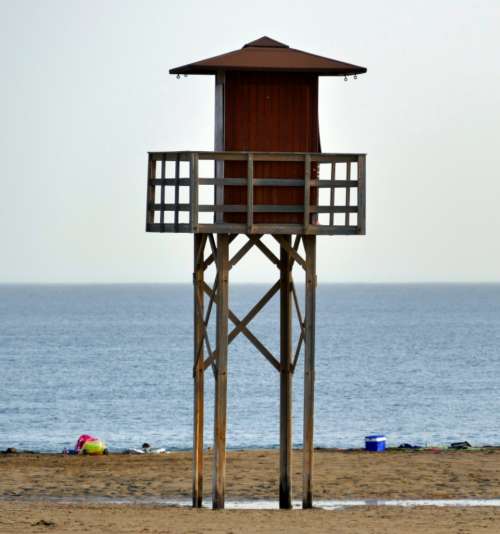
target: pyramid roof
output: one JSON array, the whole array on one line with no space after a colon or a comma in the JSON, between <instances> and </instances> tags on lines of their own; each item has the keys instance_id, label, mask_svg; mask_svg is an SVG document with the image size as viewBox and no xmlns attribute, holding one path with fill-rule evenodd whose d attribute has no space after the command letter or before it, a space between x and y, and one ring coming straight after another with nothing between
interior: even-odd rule
<instances>
[{"instance_id":1,"label":"pyramid roof","mask_svg":"<svg viewBox=\"0 0 500 534\"><path fill-rule=\"evenodd\" d=\"M340 76L364 73L368 70L364 67L302 51L292 48L285 44L265 36L244 45L241 49L171 69L170 74L215 74L219 71L272 71L295 72L306 72L329 76Z\"/></svg>"}]
</instances>

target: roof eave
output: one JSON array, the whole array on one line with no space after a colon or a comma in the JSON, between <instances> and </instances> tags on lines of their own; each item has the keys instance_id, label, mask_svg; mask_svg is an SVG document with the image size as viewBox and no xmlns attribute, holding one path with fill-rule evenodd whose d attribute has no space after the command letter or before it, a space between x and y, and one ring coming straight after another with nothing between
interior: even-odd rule
<instances>
[{"instance_id":1,"label":"roof eave","mask_svg":"<svg viewBox=\"0 0 500 534\"><path fill-rule=\"evenodd\" d=\"M202 66L191 64L168 70L170 74L214 75L218 72L223 71L247 71L260 72L264 71L285 72L304 72L316 74L319 76L341 76L359 74L363 74L367 72L367 68L353 65L336 69L298 68L257 67L243 67L239 66L235 67L227 66L223 67L209 66Z\"/></svg>"}]
</instances>

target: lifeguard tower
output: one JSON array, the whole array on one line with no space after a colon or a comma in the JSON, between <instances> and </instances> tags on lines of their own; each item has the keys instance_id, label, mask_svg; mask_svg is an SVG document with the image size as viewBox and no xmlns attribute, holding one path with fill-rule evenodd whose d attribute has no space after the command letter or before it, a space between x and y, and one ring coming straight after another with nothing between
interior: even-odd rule
<instances>
[{"instance_id":1,"label":"lifeguard tower","mask_svg":"<svg viewBox=\"0 0 500 534\"><path fill-rule=\"evenodd\" d=\"M365 153L321 153L318 113L318 76L355 76L366 72L366 68L297 50L267 37L262 37L238 50L169 70L172 75L215 75L215 151L150 152L148 166L146 232L181 232L194 234L194 367L193 507L201 507L203 493L204 372L211 367L215 377L214 451L212 485L212 508L224 508L228 346L239 334L243 334L280 374L280 459L279 498L280 508L292 508L291 469L292 443L292 379L301 351L304 356L303 507L312 508L314 386L315 371L316 235L365 235L365 203ZM230 310L228 299L229 273L254 246L279 269L279 279L242 319ZM280 352L277 357L250 331L249 324L278 291L280 295ZM292 274L294 264L305 272L305 307L301 309ZM292 346L292 309L297 313L299 328L297 346ZM215 341L211 341L208 327L214 305L216 309ZM217 267L213 284L207 285L205 271L213 264ZM241 233L246 239L242 246L230 254L230 245ZM199 172L213 161L211 177ZM275 249L261 239L266 233L272 237Z\"/></svg>"}]
</instances>

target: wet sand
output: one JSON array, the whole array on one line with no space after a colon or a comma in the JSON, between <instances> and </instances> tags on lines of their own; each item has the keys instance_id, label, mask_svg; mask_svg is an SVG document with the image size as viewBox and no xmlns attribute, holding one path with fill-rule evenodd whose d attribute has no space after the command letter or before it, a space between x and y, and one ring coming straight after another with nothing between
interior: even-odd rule
<instances>
[{"instance_id":1,"label":"wet sand","mask_svg":"<svg viewBox=\"0 0 500 534\"><path fill-rule=\"evenodd\" d=\"M252 511L230 510L220 511L110 505L106 506L10 503L0 503L0 530L1 534L46 532L55 533L78 533L82 532L103 533L218 533L281 533L302 532L310 534L328 533L345 534L361 533L392 534L445 534L456 533L465 534L474 533L495 534L499 532L500 510L491 508L460 509L422 508L404 509L367 507L334 511L315 510L305 511Z\"/></svg>"},{"instance_id":2,"label":"wet sand","mask_svg":"<svg viewBox=\"0 0 500 534\"><path fill-rule=\"evenodd\" d=\"M95 457L20 454L0 455L0 532L80 532L92 530L102 532L279 532L283 531L340 532L500 532L500 508L414 508L360 507L335 511L318 510L281 512L271 511L228 510L223 512L201 511L140 505L92 504L90 499L187 499L191 490L191 457L189 453L174 453L160 456L142 456L115 455ZM500 449L480 451L452 451L434 452L390 451L380 454L318 450L315 456L314 492L316 499L419 499L474 498L491 499L500 497ZM226 499L277 499L278 451L245 451L228 453ZM300 451L295 451L293 470L294 498L300 499L301 476ZM209 505L211 454L207 452L205 470L205 503ZM60 497L78 499L79 503L67 504L49 501Z\"/></svg>"}]
</instances>

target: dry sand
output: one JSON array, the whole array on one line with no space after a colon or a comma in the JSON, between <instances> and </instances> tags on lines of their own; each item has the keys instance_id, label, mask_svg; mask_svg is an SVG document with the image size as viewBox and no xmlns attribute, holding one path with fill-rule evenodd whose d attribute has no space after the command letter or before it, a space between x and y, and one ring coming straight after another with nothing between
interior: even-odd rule
<instances>
[{"instance_id":1,"label":"dry sand","mask_svg":"<svg viewBox=\"0 0 500 534\"><path fill-rule=\"evenodd\" d=\"M500 508L479 508L469 509L365 507L335 511L314 510L308 511L295 510L290 512L229 510L218 512L141 505L93 504L85 501L71 504L51 502L50 498L123 498L128 499L189 498L191 487L191 457L189 453L174 453L160 456L111 455L107 457L14 454L0 456L0 532L235 532L432 532L500 532ZM432 452L391 451L380 454L371 454L363 451L345 452L318 450L315 456L314 494L317 499L363 499L500 498L500 450L492 449L485 451L454 451ZM229 452L227 466L226 499L277 499L278 451ZM300 451L294 454L294 497L300 498ZM205 471L206 504L209 505L211 454L207 452Z\"/></svg>"}]
</instances>

